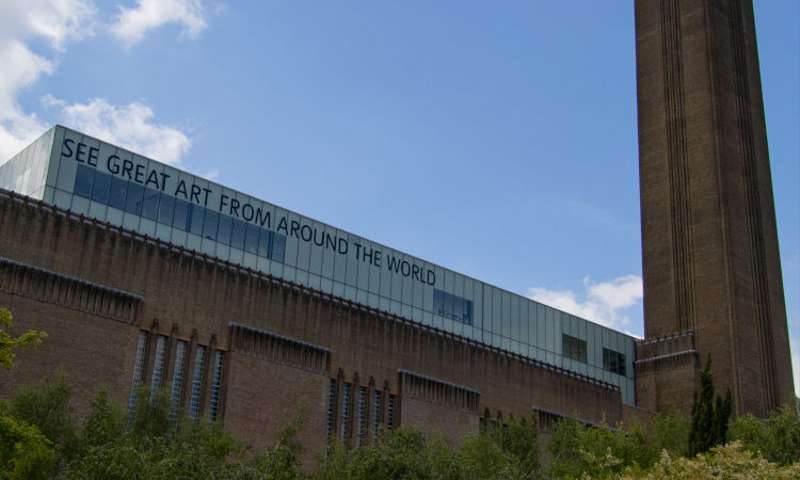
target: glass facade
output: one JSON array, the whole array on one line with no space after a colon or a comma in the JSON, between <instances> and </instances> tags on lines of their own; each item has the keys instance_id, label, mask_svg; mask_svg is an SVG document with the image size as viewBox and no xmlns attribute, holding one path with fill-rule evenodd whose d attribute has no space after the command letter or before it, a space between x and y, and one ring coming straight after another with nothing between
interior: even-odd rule
<instances>
[{"instance_id":1,"label":"glass facade","mask_svg":"<svg viewBox=\"0 0 800 480\"><path fill-rule=\"evenodd\" d=\"M12 160L0 166L0 187L37 197L50 204L292 282L501 349L619 386L625 403L634 403L634 338L593 323L301 215L57 125L23 152L31 168L21 168ZM563 334L585 342L585 361L580 361L564 351ZM625 368L606 369L604 349L619 353ZM35 186L44 180L44 189Z\"/></svg>"}]
</instances>

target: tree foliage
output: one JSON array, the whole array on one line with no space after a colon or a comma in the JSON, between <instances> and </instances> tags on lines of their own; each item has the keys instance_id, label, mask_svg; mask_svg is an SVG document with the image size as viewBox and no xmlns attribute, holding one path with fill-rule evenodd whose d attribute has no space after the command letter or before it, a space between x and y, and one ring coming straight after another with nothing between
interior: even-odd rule
<instances>
[{"instance_id":1,"label":"tree foliage","mask_svg":"<svg viewBox=\"0 0 800 480\"><path fill-rule=\"evenodd\" d=\"M0 480L23 478L54 478L64 480L125 479L312 480L446 480L625 479L798 478L800 457L800 422L792 409L784 409L767 419L743 416L731 423L730 435L736 442L693 457L688 457L690 419L674 413L661 414L645 424L635 421L612 429L604 426L588 427L576 421L563 420L556 425L549 446L551 461L547 467L539 466L537 425L533 418L507 419L503 425L492 425L454 445L407 428L383 431L375 442L351 449L336 443L313 465L302 465L303 451L297 435L303 421L299 417L285 424L273 446L264 452L253 452L222 429L220 425L203 419L193 421L171 411L167 392L139 391L137 404L131 415L103 389L96 396L85 419L77 426L69 409L70 391L62 375L19 392L0 407Z\"/></svg>"},{"instance_id":2,"label":"tree foliage","mask_svg":"<svg viewBox=\"0 0 800 480\"><path fill-rule=\"evenodd\" d=\"M8 331L13 326L13 318L11 312L5 308L0 308L0 363L7 369L12 368L16 355L15 350L20 348L31 347L40 344L45 337L47 336L45 332L34 330L30 330L17 337L12 336Z\"/></svg>"},{"instance_id":3,"label":"tree foliage","mask_svg":"<svg viewBox=\"0 0 800 480\"><path fill-rule=\"evenodd\" d=\"M713 376L711 370L711 360L709 356L704 368L700 373L698 384L695 394L692 409L692 422L689 437L688 453L692 456L708 451L715 446L723 444L727 441L727 432L732 410L732 400L730 390L727 391L725 397L714 396Z\"/></svg>"}]
</instances>

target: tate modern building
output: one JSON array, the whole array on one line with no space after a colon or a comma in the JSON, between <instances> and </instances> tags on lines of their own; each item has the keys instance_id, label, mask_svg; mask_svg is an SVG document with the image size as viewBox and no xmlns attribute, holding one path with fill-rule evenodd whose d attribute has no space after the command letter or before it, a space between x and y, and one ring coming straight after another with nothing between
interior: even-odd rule
<instances>
[{"instance_id":1,"label":"tate modern building","mask_svg":"<svg viewBox=\"0 0 800 480\"><path fill-rule=\"evenodd\" d=\"M634 338L302 215L58 125L0 167L0 226L0 304L11 308L21 326L48 331L47 342L20 357L19 366L0 382L3 392L59 367L76 387L80 410L101 385L108 385L119 401L133 404L140 386L167 390L173 412L220 421L234 433L258 446L273 439L281 419L305 412L304 440L321 447L333 436L351 445L370 440L383 428L408 425L453 439L509 415L536 414L544 424L562 416L589 423L616 422L635 411Z\"/></svg>"}]
</instances>

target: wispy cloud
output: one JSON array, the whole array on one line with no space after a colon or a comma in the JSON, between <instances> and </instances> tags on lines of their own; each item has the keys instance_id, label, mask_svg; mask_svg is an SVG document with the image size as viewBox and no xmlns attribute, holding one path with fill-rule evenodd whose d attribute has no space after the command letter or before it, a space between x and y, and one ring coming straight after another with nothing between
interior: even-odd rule
<instances>
[{"instance_id":1,"label":"wispy cloud","mask_svg":"<svg viewBox=\"0 0 800 480\"><path fill-rule=\"evenodd\" d=\"M631 308L640 304L643 297L643 287L641 277L636 275L626 275L604 282L594 282L588 276L583 279L584 292L577 293L572 290L555 290L539 287L529 289L528 296L532 299L575 315L615 329L630 332L632 328L639 332L640 325L634 325L633 321L627 312Z\"/></svg>"},{"instance_id":2,"label":"wispy cloud","mask_svg":"<svg viewBox=\"0 0 800 480\"><path fill-rule=\"evenodd\" d=\"M93 2L86 0L5 0L0 3L0 63L2 70L0 77L0 161L7 159L20 150L38 136L45 128L45 124L36 114L25 112L18 102L19 94L37 82L42 75L52 74L55 68L53 61L32 50L28 42L34 39L42 40L54 51L62 51L67 40L78 40L93 33L93 23L96 11Z\"/></svg>"},{"instance_id":3,"label":"wispy cloud","mask_svg":"<svg viewBox=\"0 0 800 480\"><path fill-rule=\"evenodd\" d=\"M109 30L118 38L131 45L142 41L148 32L168 24L176 24L182 27L182 36L196 38L207 26L206 14L207 10L202 0L138 0L134 8L120 7L119 14Z\"/></svg>"},{"instance_id":4,"label":"wispy cloud","mask_svg":"<svg viewBox=\"0 0 800 480\"><path fill-rule=\"evenodd\" d=\"M146 104L135 102L122 106L114 105L101 98L96 98L84 103L68 104L51 96L46 96L41 100L48 106L60 108L62 121L66 124L88 134L168 164L178 165L191 146L191 142L185 133L173 127L155 123L153 110Z\"/></svg>"}]
</instances>

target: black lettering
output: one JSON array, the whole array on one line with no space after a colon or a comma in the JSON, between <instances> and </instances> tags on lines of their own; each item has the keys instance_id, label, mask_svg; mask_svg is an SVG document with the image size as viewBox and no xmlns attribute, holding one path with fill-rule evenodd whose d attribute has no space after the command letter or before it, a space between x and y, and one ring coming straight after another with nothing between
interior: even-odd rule
<instances>
[{"instance_id":1,"label":"black lettering","mask_svg":"<svg viewBox=\"0 0 800 480\"><path fill-rule=\"evenodd\" d=\"M161 183L161 190L162 192L165 191L166 185L166 181L169 177L170 179L170 175L165 173L160 173L162 185Z\"/></svg>"},{"instance_id":2,"label":"black lettering","mask_svg":"<svg viewBox=\"0 0 800 480\"><path fill-rule=\"evenodd\" d=\"M233 198L231 200L230 211L230 215L233 216L235 215L238 219L239 215L238 210L240 206L240 202L237 199Z\"/></svg>"},{"instance_id":3,"label":"black lettering","mask_svg":"<svg viewBox=\"0 0 800 480\"><path fill-rule=\"evenodd\" d=\"M420 271L420 267L416 265L413 265L412 268L412 278L418 281L420 281L420 277L419 275Z\"/></svg>"},{"instance_id":4,"label":"black lettering","mask_svg":"<svg viewBox=\"0 0 800 480\"><path fill-rule=\"evenodd\" d=\"M119 174L120 168L118 161L121 159L115 155L110 155L107 160L107 167L108 171L115 175Z\"/></svg>"},{"instance_id":5,"label":"black lettering","mask_svg":"<svg viewBox=\"0 0 800 480\"><path fill-rule=\"evenodd\" d=\"M400 267L400 263L398 259L392 255L391 255L389 256L388 257L388 268L391 272L392 270L396 273L398 272Z\"/></svg>"},{"instance_id":6,"label":"black lettering","mask_svg":"<svg viewBox=\"0 0 800 480\"><path fill-rule=\"evenodd\" d=\"M252 205L248 203L246 203L242 205L242 218L248 222L252 222L254 215L254 209Z\"/></svg>"},{"instance_id":7,"label":"black lettering","mask_svg":"<svg viewBox=\"0 0 800 480\"><path fill-rule=\"evenodd\" d=\"M333 236L328 233L326 233L325 240L326 240L325 245L325 247L331 250L336 251L336 243L337 237Z\"/></svg>"},{"instance_id":8,"label":"black lettering","mask_svg":"<svg viewBox=\"0 0 800 480\"><path fill-rule=\"evenodd\" d=\"M280 220L278 225L276 229L277 233L283 231L286 236L290 236L289 235L287 220L285 216L280 218Z\"/></svg>"},{"instance_id":9,"label":"black lettering","mask_svg":"<svg viewBox=\"0 0 800 480\"><path fill-rule=\"evenodd\" d=\"M224 212L224 209L227 205L227 200L230 198L226 195L221 193L220 198L219 207L218 211L220 212Z\"/></svg>"},{"instance_id":10,"label":"black lettering","mask_svg":"<svg viewBox=\"0 0 800 480\"><path fill-rule=\"evenodd\" d=\"M135 181L140 184L144 184L144 169L145 169L144 165L138 164L135 166L135 170L134 179Z\"/></svg>"},{"instance_id":11,"label":"black lettering","mask_svg":"<svg viewBox=\"0 0 800 480\"><path fill-rule=\"evenodd\" d=\"M208 207L209 194L211 193L211 189L204 187L203 186L204 195L205 193L204 200L204 206Z\"/></svg>"},{"instance_id":12,"label":"black lettering","mask_svg":"<svg viewBox=\"0 0 800 480\"><path fill-rule=\"evenodd\" d=\"M291 224L291 235L297 238L300 238L297 232L300 228L300 223L292 219Z\"/></svg>"},{"instance_id":13,"label":"black lettering","mask_svg":"<svg viewBox=\"0 0 800 480\"><path fill-rule=\"evenodd\" d=\"M321 231L316 228L314 228L313 232L313 236L314 244L317 246L322 247L324 244L325 240L324 233L326 232ZM319 235L319 241L316 240Z\"/></svg>"},{"instance_id":14,"label":"black lettering","mask_svg":"<svg viewBox=\"0 0 800 480\"><path fill-rule=\"evenodd\" d=\"M200 204L200 200L199 196L201 192L201 188L198 186L192 183L190 191L190 195L191 201L195 203Z\"/></svg>"},{"instance_id":15,"label":"black lettering","mask_svg":"<svg viewBox=\"0 0 800 480\"><path fill-rule=\"evenodd\" d=\"M270 221L270 216L271 216L269 211L263 211L259 206L255 212L255 223L262 227L266 226L267 228L271 228Z\"/></svg>"},{"instance_id":16,"label":"black lettering","mask_svg":"<svg viewBox=\"0 0 800 480\"><path fill-rule=\"evenodd\" d=\"M300 232L301 237L304 241L308 242L312 239L313 233L311 227L307 225L302 225Z\"/></svg>"},{"instance_id":17,"label":"black lettering","mask_svg":"<svg viewBox=\"0 0 800 480\"><path fill-rule=\"evenodd\" d=\"M361 250L362 246L357 242L353 242L356 248L356 254L355 252L356 259L360 259Z\"/></svg>"},{"instance_id":18,"label":"black lettering","mask_svg":"<svg viewBox=\"0 0 800 480\"><path fill-rule=\"evenodd\" d=\"M124 161L123 159L122 172L122 176L128 175L127 176L128 180L133 180L132 171L134 166L132 161L125 159Z\"/></svg>"},{"instance_id":19,"label":"black lettering","mask_svg":"<svg viewBox=\"0 0 800 480\"><path fill-rule=\"evenodd\" d=\"M184 200L188 200L187 196L187 192L186 188L185 181L181 179L178 184L176 190L174 194L177 198L181 194Z\"/></svg>"},{"instance_id":20,"label":"black lettering","mask_svg":"<svg viewBox=\"0 0 800 480\"><path fill-rule=\"evenodd\" d=\"M432 286L435 285L436 281L435 272L432 270L427 270L426 281L427 284Z\"/></svg>"},{"instance_id":21,"label":"black lettering","mask_svg":"<svg viewBox=\"0 0 800 480\"><path fill-rule=\"evenodd\" d=\"M87 145L83 143L78 143L76 158L77 161L82 163L86 163L85 157L86 153L86 149Z\"/></svg>"},{"instance_id":22,"label":"black lettering","mask_svg":"<svg viewBox=\"0 0 800 480\"><path fill-rule=\"evenodd\" d=\"M159 189L158 177L158 173L154 170L151 170L145 183L145 186L149 186L151 182L155 185L155 189Z\"/></svg>"},{"instance_id":23,"label":"black lettering","mask_svg":"<svg viewBox=\"0 0 800 480\"><path fill-rule=\"evenodd\" d=\"M87 163L92 166L96 168L97 166L97 161L99 154L99 149L95 147L91 147L90 146L88 159Z\"/></svg>"},{"instance_id":24,"label":"black lettering","mask_svg":"<svg viewBox=\"0 0 800 480\"><path fill-rule=\"evenodd\" d=\"M367 248L364 248L362 259L365 262L372 263L373 255L373 250L371 249L367 250Z\"/></svg>"},{"instance_id":25,"label":"black lettering","mask_svg":"<svg viewBox=\"0 0 800 480\"><path fill-rule=\"evenodd\" d=\"M401 274L406 277L410 276L411 267L409 263L409 262L404 260L401 264Z\"/></svg>"},{"instance_id":26,"label":"black lettering","mask_svg":"<svg viewBox=\"0 0 800 480\"><path fill-rule=\"evenodd\" d=\"M338 243L338 253L343 255L347 254L349 249L349 245L346 239L344 238L339 238Z\"/></svg>"},{"instance_id":27,"label":"black lettering","mask_svg":"<svg viewBox=\"0 0 800 480\"><path fill-rule=\"evenodd\" d=\"M380 268L381 267L382 259L382 251L378 250L374 250L375 258L373 264L373 265Z\"/></svg>"},{"instance_id":28,"label":"black lettering","mask_svg":"<svg viewBox=\"0 0 800 480\"><path fill-rule=\"evenodd\" d=\"M75 144L74 140L69 139L65 139L62 145L62 148L61 155L67 158L68 158L72 157L73 153L72 146L70 146ZM68 153L65 152L65 148L67 152L68 150Z\"/></svg>"}]
</instances>

